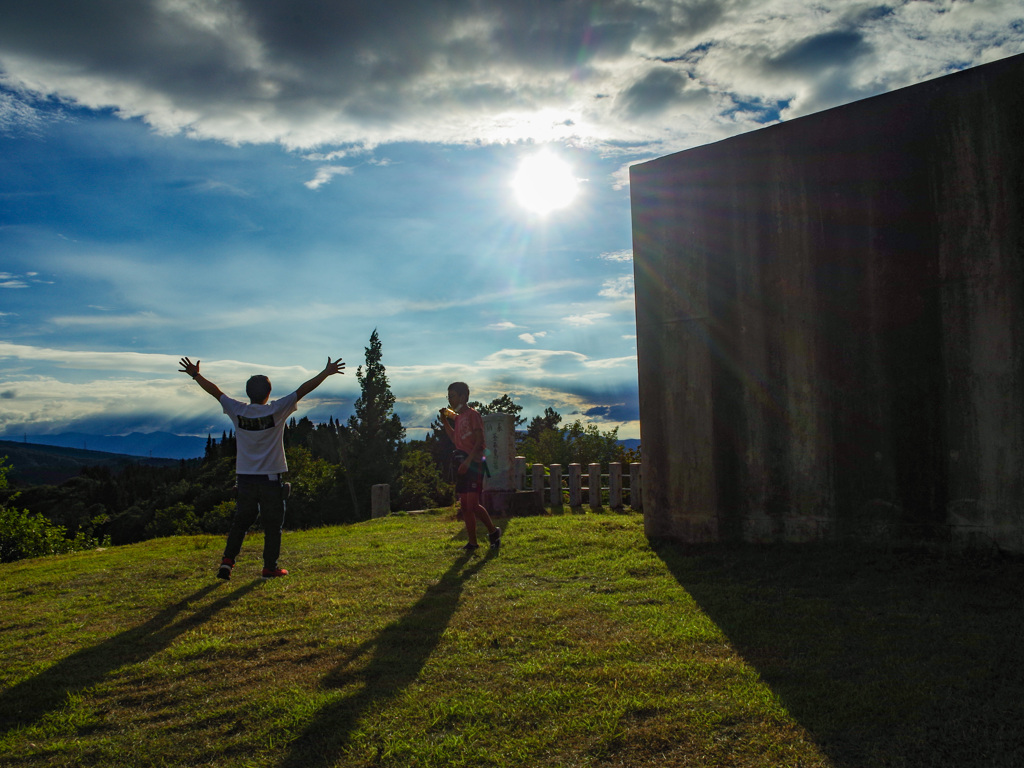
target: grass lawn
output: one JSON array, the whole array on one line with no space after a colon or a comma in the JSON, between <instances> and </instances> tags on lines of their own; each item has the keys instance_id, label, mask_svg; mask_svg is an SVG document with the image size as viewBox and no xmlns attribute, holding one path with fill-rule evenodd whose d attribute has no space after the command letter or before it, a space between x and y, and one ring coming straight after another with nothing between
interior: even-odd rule
<instances>
[{"instance_id":1,"label":"grass lawn","mask_svg":"<svg viewBox=\"0 0 1024 768\"><path fill-rule=\"evenodd\" d=\"M1024 563L838 549L834 547L690 548L648 543L637 513L569 514L498 521L507 531L500 553L461 554L460 525L446 512L388 518L347 527L285 533L283 563L292 575L265 582L259 579L261 537L249 537L230 583L213 578L223 541L220 537L183 537L0 566L0 765L9 766L264 766L323 768L330 766L758 766L945 766L991 768L1024 764Z\"/></svg>"}]
</instances>

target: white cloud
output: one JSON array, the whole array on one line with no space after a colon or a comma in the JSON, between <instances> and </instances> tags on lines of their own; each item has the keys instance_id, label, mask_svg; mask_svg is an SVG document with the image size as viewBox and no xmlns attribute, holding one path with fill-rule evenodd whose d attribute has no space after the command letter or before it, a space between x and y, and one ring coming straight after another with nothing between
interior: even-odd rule
<instances>
[{"instance_id":1,"label":"white cloud","mask_svg":"<svg viewBox=\"0 0 1024 768\"><path fill-rule=\"evenodd\" d=\"M128 377L111 377L83 382L69 382L52 376L38 375L19 380L15 385L0 380L0 389L14 391L14 396L4 400L4 408L0 410L0 434L15 432L30 424L33 432L52 432L67 431L89 421L100 421L110 424L128 424L179 431L187 423L194 429L197 418L204 420L219 433L225 426L217 416L220 410L214 400L200 391L189 381L150 380L143 385L136 379Z\"/></svg>"},{"instance_id":2,"label":"white cloud","mask_svg":"<svg viewBox=\"0 0 1024 768\"><path fill-rule=\"evenodd\" d=\"M594 324L599 320L610 316L610 314L605 312L589 312L584 314L573 315L562 318L567 324L574 326L589 326Z\"/></svg>"},{"instance_id":3,"label":"white cloud","mask_svg":"<svg viewBox=\"0 0 1024 768\"><path fill-rule=\"evenodd\" d=\"M537 343L538 339L544 338L547 334L547 332L536 332L534 333L524 333L519 335L518 338L528 344L533 345Z\"/></svg>"},{"instance_id":4,"label":"white cloud","mask_svg":"<svg viewBox=\"0 0 1024 768\"><path fill-rule=\"evenodd\" d=\"M604 146L608 152L651 155L711 141L784 116L798 115L1024 51L1021 7L1017 0L917 3L881 6L843 0L826 5L810 0L680 2L620 0L596 6L582 0L536 4L526 13L498 0L462 3L397 0L380 10L307 0L192 0L113 1L67 5L56 15L46 3L7 4L0 33L0 77L10 91L0 101L0 130L39 120L34 99L52 96L147 121L155 130L232 142L277 142L288 147L313 149L323 163L394 140L460 143L535 140ZM315 189L346 169L326 164L307 185ZM614 183L629 183L622 172Z\"/></svg>"},{"instance_id":5,"label":"white cloud","mask_svg":"<svg viewBox=\"0 0 1024 768\"><path fill-rule=\"evenodd\" d=\"M487 330L495 330L500 331L507 330L511 330L521 327L509 321L499 321L501 322L494 323L487 326Z\"/></svg>"},{"instance_id":6,"label":"white cloud","mask_svg":"<svg viewBox=\"0 0 1024 768\"><path fill-rule=\"evenodd\" d=\"M43 119L34 107L21 98L17 98L14 94L0 91L0 134L5 134L28 130L32 131L42 124Z\"/></svg>"},{"instance_id":7,"label":"white cloud","mask_svg":"<svg viewBox=\"0 0 1024 768\"><path fill-rule=\"evenodd\" d=\"M632 249L625 249L616 251L603 253L600 255L600 259L615 262L632 262L633 258L633 253Z\"/></svg>"},{"instance_id":8,"label":"white cloud","mask_svg":"<svg viewBox=\"0 0 1024 768\"><path fill-rule=\"evenodd\" d=\"M29 425L32 432L91 431L90 423L102 423L105 430L142 431L164 430L185 434L203 434L209 431L221 432L227 426L218 404L178 370L180 357L162 354L61 349L0 342L0 393L4 393L4 406L0 411L0 434L9 434ZM245 381L254 373L264 373L272 379L276 392L289 392L318 372L299 366L278 366L232 360L202 360L201 371L225 391L243 398ZM333 377L308 398L306 409L339 407L350 402L354 377Z\"/></svg>"},{"instance_id":9,"label":"white cloud","mask_svg":"<svg viewBox=\"0 0 1024 768\"><path fill-rule=\"evenodd\" d=\"M15 289L23 289L31 287L33 285L49 285L53 282L40 279L37 272L30 271L23 274L17 274L9 272L0 272L0 288Z\"/></svg>"},{"instance_id":10,"label":"white cloud","mask_svg":"<svg viewBox=\"0 0 1024 768\"><path fill-rule=\"evenodd\" d=\"M527 377L539 375L564 375L568 372L579 372L588 358L580 353L569 350L546 350L504 349L491 354L478 361L477 365L483 369L515 370L518 375Z\"/></svg>"},{"instance_id":11,"label":"white cloud","mask_svg":"<svg viewBox=\"0 0 1024 768\"><path fill-rule=\"evenodd\" d=\"M305 186L311 190L315 190L328 183L336 176L341 175L351 175L353 172L353 168L348 166L321 166L317 171L315 176L312 180L305 182Z\"/></svg>"},{"instance_id":12,"label":"white cloud","mask_svg":"<svg viewBox=\"0 0 1024 768\"><path fill-rule=\"evenodd\" d=\"M38 280L38 273L34 272L27 272L24 274L17 274L9 272L0 272L0 288L13 289L23 289L28 288L34 284L46 284L46 281Z\"/></svg>"},{"instance_id":13,"label":"white cloud","mask_svg":"<svg viewBox=\"0 0 1024 768\"><path fill-rule=\"evenodd\" d=\"M135 374L157 375L177 378L180 356L163 354L93 350L76 350L24 345L0 341L0 360L4 360L7 368L17 365L43 363L58 368L79 371L113 371ZM202 363L203 374L209 372L211 376L245 379L254 372L261 372L271 376L281 376L298 379L296 385L317 372L298 366L276 366L255 362L246 362L230 360L216 360Z\"/></svg>"},{"instance_id":14,"label":"white cloud","mask_svg":"<svg viewBox=\"0 0 1024 768\"><path fill-rule=\"evenodd\" d=\"M78 431L107 434L160 429L183 434L220 433L227 425L216 403L179 371L178 355L42 347L0 342L0 393L4 398L4 408L0 410L0 434L16 434L28 427L35 433ZM550 406L565 414L582 413L611 401L587 392L592 373L622 372L625 391L631 391L636 357L594 358L569 350L506 349L463 362L440 362L423 365L388 365L387 372L403 423L412 430L426 428L443 402L447 384L456 379L470 382L474 398L486 402L509 392L530 417ZM255 372L270 375L278 392L289 391L317 373L301 366L277 366L255 361L201 359L202 372L229 393L241 396L245 380ZM315 419L346 418L358 393L354 376L329 378L305 403L303 412Z\"/></svg>"},{"instance_id":15,"label":"white cloud","mask_svg":"<svg viewBox=\"0 0 1024 768\"><path fill-rule=\"evenodd\" d=\"M621 357L587 361L585 365L588 369L597 370L604 370L627 367L635 368L637 364L637 357L635 355Z\"/></svg>"},{"instance_id":16,"label":"white cloud","mask_svg":"<svg viewBox=\"0 0 1024 768\"><path fill-rule=\"evenodd\" d=\"M634 279L632 275L626 275L605 281L602 288L599 292L599 296L616 300L634 299Z\"/></svg>"}]
</instances>

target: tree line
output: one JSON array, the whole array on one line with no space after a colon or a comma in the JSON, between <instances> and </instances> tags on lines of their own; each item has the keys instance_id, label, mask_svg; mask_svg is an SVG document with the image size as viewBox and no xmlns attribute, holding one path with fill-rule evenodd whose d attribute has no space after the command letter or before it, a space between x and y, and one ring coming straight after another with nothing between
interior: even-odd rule
<instances>
[{"instance_id":1,"label":"tree line","mask_svg":"<svg viewBox=\"0 0 1024 768\"><path fill-rule=\"evenodd\" d=\"M130 465L117 472L105 467L89 467L65 483L17 489L8 488L6 468L0 460L0 562L109 544L122 545L162 536L227 533L234 510L236 441L233 433L225 430L219 439L208 437L203 459L184 460L172 468ZM389 483L394 511L446 507L454 502L454 480L450 469L451 443L437 417L425 439L405 441L406 431L394 410L395 398L390 389L378 333L374 330L356 375L361 393L347 422L314 423L307 417L291 420L283 433L292 491L287 501L286 527L297 529L351 523L369 519L371 486ZM527 423L521 408L507 393L489 403L470 403L483 414L506 413L513 417L517 432L517 451L531 463L560 464L639 460L639 453L619 445L617 427L605 432L577 421L563 426L562 416L550 407Z\"/></svg>"}]
</instances>

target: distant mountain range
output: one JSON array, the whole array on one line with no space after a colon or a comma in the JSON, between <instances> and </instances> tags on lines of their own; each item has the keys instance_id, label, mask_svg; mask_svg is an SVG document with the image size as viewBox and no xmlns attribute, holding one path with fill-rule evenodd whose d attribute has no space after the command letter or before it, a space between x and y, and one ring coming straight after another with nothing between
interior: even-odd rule
<instances>
[{"instance_id":1,"label":"distant mountain range","mask_svg":"<svg viewBox=\"0 0 1024 768\"><path fill-rule=\"evenodd\" d=\"M165 432L137 433L121 436L106 436L71 432L52 435L26 435L20 440L7 436L6 441L62 447L140 457L180 459L200 458L204 457L207 437L183 436ZM635 449L641 442L637 439L623 439L618 442L629 449Z\"/></svg>"},{"instance_id":2,"label":"distant mountain range","mask_svg":"<svg viewBox=\"0 0 1024 768\"><path fill-rule=\"evenodd\" d=\"M8 441L103 452L138 457L180 459L199 458L204 457L207 437L183 436L165 432L137 433L121 436L95 435L71 432L52 435L24 435L20 441L7 436Z\"/></svg>"},{"instance_id":3,"label":"distant mountain range","mask_svg":"<svg viewBox=\"0 0 1024 768\"><path fill-rule=\"evenodd\" d=\"M181 460L170 458L152 458L57 446L40 445L18 441L0 440L0 457L10 469L10 479L14 486L57 485L80 474L86 467L104 467L116 473L128 465L165 466L175 466Z\"/></svg>"}]
</instances>

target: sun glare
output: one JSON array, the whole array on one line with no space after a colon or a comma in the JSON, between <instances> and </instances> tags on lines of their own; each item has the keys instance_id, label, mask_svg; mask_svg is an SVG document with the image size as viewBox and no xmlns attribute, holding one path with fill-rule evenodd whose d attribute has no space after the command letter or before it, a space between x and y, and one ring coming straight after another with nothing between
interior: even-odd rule
<instances>
[{"instance_id":1,"label":"sun glare","mask_svg":"<svg viewBox=\"0 0 1024 768\"><path fill-rule=\"evenodd\" d=\"M543 215L570 205L576 197L578 189L578 182L568 163L549 152L541 152L524 158L521 162L512 183L516 198L521 205L532 212Z\"/></svg>"}]
</instances>

